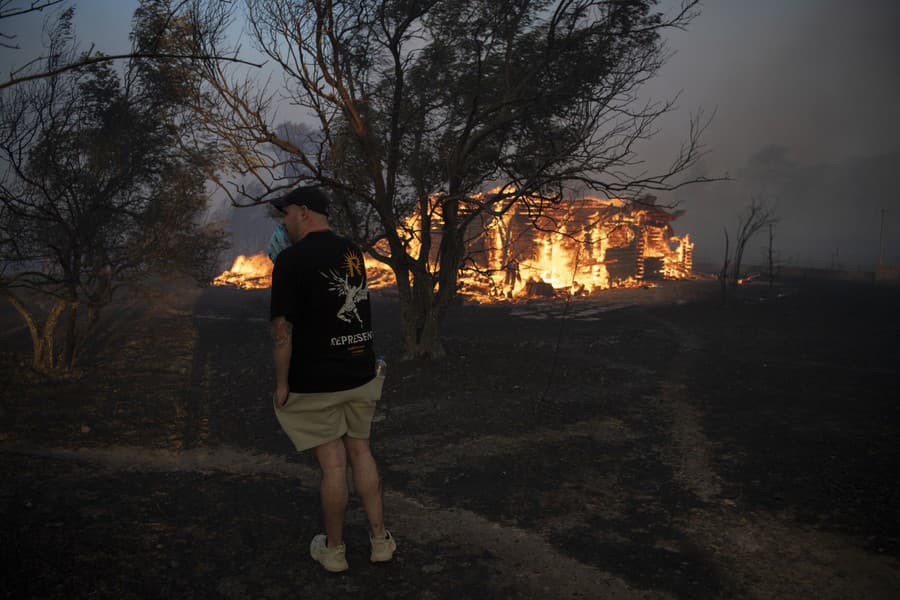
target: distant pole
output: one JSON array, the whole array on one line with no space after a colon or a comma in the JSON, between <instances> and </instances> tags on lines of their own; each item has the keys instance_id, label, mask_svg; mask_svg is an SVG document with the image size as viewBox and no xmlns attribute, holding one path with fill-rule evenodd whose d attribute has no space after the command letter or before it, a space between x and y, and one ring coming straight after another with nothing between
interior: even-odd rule
<instances>
[{"instance_id":1,"label":"distant pole","mask_svg":"<svg viewBox=\"0 0 900 600\"><path fill-rule=\"evenodd\" d=\"M886 209L882 208L881 213L880 234L879 243L878 270L880 270L883 265L883 256L884 234L885 210ZM877 273L876 276L877 279Z\"/></svg>"}]
</instances>

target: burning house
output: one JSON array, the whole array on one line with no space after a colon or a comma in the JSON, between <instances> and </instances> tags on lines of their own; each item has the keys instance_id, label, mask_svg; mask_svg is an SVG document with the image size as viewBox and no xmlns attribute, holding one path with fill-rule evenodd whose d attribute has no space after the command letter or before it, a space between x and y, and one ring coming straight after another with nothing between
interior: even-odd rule
<instances>
[{"instance_id":1,"label":"burning house","mask_svg":"<svg viewBox=\"0 0 900 600\"><path fill-rule=\"evenodd\" d=\"M587 197L558 204L534 203L517 205L505 214L482 219L470 227L469 270L489 295L511 297L519 296L550 295L558 291L586 295L611 287L635 285L648 280L667 278L683 278L691 274L693 245L688 235L676 236L670 223L679 215L655 205L651 196L639 202Z\"/></svg>"},{"instance_id":2,"label":"burning house","mask_svg":"<svg viewBox=\"0 0 900 600\"><path fill-rule=\"evenodd\" d=\"M473 219L466 232L467 256L460 278L460 291L473 299L482 301L529 296L550 296L560 293L589 295L611 287L645 285L649 281L666 278L684 278L691 274L693 245L688 235L675 236L671 223L679 214L656 205L651 196L637 201L587 198L559 203L533 202L517 204L501 215L484 213ZM214 284L245 287L267 287L270 283L271 263L263 253L252 257L238 257L232 268L218 277ZM393 276L389 269L370 258L370 287L375 288L393 284ZM433 217L432 248L439 248L440 220ZM410 232L416 232L418 219L414 216L406 223ZM418 252L415 235L411 235L409 252L414 255Z\"/></svg>"}]
</instances>

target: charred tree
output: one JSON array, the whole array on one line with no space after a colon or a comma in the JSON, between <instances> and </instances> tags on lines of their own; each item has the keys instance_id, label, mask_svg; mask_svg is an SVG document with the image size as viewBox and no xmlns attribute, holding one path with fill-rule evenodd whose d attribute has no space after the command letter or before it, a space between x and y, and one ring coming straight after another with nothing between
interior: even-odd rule
<instances>
[{"instance_id":1,"label":"charred tree","mask_svg":"<svg viewBox=\"0 0 900 600\"><path fill-rule=\"evenodd\" d=\"M768 226L778 222L773 210L759 200L754 198L739 217L736 231L733 255L728 254L729 236L726 228L725 233L725 256L720 276L723 283L723 297L725 302L733 298L742 279L741 267L745 250L749 242L759 231Z\"/></svg>"},{"instance_id":2,"label":"charred tree","mask_svg":"<svg viewBox=\"0 0 900 600\"><path fill-rule=\"evenodd\" d=\"M724 240L724 256L722 266L718 275L718 279L720 283L722 303L725 304L728 300L728 291L729 293L728 279L730 262L730 237L727 228L723 228Z\"/></svg>"}]
</instances>

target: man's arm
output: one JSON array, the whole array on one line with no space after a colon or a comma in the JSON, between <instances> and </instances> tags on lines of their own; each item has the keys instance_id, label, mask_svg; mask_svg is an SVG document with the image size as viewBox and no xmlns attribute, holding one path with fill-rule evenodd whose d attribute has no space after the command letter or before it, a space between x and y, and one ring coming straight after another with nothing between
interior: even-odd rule
<instances>
[{"instance_id":1,"label":"man's arm","mask_svg":"<svg viewBox=\"0 0 900 600\"><path fill-rule=\"evenodd\" d=\"M272 320L273 357L276 379L276 389L274 395L274 400L278 408L283 407L289 394L289 382L288 378L292 351L292 324L286 320L282 315Z\"/></svg>"}]
</instances>

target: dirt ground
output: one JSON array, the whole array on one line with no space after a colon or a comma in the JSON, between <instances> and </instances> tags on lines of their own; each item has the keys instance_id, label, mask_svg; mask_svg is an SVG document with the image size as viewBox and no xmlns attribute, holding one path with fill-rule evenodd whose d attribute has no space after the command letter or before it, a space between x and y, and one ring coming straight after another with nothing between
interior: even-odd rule
<instances>
[{"instance_id":1,"label":"dirt ground","mask_svg":"<svg viewBox=\"0 0 900 600\"><path fill-rule=\"evenodd\" d=\"M862 284L801 282L748 286L737 306L719 307L715 281L669 282L653 289L611 290L600 297L486 306L460 304L447 319L444 330L449 359L439 362L401 362L396 303L388 291L374 294L378 350L390 362L385 392L377 411L372 442L384 479L388 523L400 545L392 564L368 564L364 520L358 501L351 500L347 531L349 573L332 576L308 558L308 541L320 530L315 467L309 455L296 455L273 416L266 291L172 289L150 302L119 306L104 334L107 345L79 380L46 382L27 370L27 337L6 307L0 308L0 491L2 598L815 598L900 598L900 409L897 380L900 369L900 289Z\"/></svg>"}]
</instances>

